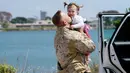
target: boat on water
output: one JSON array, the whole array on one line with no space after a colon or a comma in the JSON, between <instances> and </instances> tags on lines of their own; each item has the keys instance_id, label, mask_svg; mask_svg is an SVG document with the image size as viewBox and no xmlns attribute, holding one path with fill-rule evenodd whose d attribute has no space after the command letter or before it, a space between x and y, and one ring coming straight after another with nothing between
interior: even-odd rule
<instances>
[{"instance_id":1,"label":"boat on water","mask_svg":"<svg viewBox=\"0 0 130 73\"><path fill-rule=\"evenodd\" d=\"M99 48L98 46L99 50L99 73L130 73L130 68L129 70L130 62L130 32L129 34L130 28L130 12L129 12L125 14L109 14L99 13L98 16L98 21L99 19L98 26L98 38ZM108 16L112 17L113 16L122 17L118 27L116 27L111 36L112 37L108 37L110 38L108 39L105 38L104 21L104 17L108 17Z\"/></svg>"}]
</instances>

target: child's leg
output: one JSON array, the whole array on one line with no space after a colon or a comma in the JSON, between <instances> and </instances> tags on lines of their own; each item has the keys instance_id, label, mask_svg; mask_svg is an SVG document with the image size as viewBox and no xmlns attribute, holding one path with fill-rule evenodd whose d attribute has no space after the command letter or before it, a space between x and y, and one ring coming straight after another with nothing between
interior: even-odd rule
<instances>
[{"instance_id":1,"label":"child's leg","mask_svg":"<svg viewBox=\"0 0 130 73\"><path fill-rule=\"evenodd\" d=\"M90 39L90 36L88 32L85 32L85 33Z\"/></svg>"},{"instance_id":2,"label":"child's leg","mask_svg":"<svg viewBox=\"0 0 130 73\"><path fill-rule=\"evenodd\" d=\"M89 61L89 57L90 53L86 53L85 56L86 54L86 60Z\"/></svg>"},{"instance_id":3,"label":"child's leg","mask_svg":"<svg viewBox=\"0 0 130 73\"><path fill-rule=\"evenodd\" d=\"M90 38L90 36L88 32L89 31L88 26L89 25L85 25L83 29L84 33Z\"/></svg>"},{"instance_id":4,"label":"child's leg","mask_svg":"<svg viewBox=\"0 0 130 73\"><path fill-rule=\"evenodd\" d=\"M78 28L78 30L79 32L84 33L83 29L84 30L85 29L81 28Z\"/></svg>"},{"instance_id":5,"label":"child's leg","mask_svg":"<svg viewBox=\"0 0 130 73\"><path fill-rule=\"evenodd\" d=\"M86 57L86 66L85 64L87 72L87 73L91 73L91 70L89 64L89 54L87 54Z\"/></svg>"}]
</instances>

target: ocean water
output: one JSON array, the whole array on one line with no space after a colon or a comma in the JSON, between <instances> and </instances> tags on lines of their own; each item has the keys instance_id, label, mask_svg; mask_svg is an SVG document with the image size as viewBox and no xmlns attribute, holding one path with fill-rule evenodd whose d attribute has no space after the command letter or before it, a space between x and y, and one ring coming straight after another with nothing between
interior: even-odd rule
<instances>
[{"instance_id":1,"label":"ocean water","mask_svg":"<svg viewBox=\"0 0 130 73\"><path fill-rule=\"evenodd\" d=\"M56 32L54 31L12 31L8 32L0 32L0 63L6 63L12 65L16 67L22 68L26 67L31 68L44 68L44 70L48 70L50 69L52 70L56 68L56 64L57 62L55 53L54 44L54 37ZM98 34L97 30L90 30L89 33L91 36L96 45L96 49L91 55L92 62L96 62L98 64L99 59L98 58Z\"/></svg>"}]
</instances>

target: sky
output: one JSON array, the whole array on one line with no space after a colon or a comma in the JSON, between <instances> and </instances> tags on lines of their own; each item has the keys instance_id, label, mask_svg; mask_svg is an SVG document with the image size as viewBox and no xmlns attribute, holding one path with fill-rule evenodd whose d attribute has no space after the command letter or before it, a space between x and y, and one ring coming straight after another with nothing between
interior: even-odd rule
<instances>
[{"instance_id":1,"label":"sky","mask_svg":"<svg viewBox=\"0 0 130 73\"><path fill-rule=\"evenodd\" d=\"M13 17L14 18L18 16L27 17L27 18L30 17L35 17L40 19L40 10L45 11L47 12L47 16L48 16L52 17L57 10L61 10L65 12L66 12L66 8L64 8L63 3L64 2L71 3L69 2L74 2L78 4L79 5L83 5L84 7L80 10L79 14L83 17L88 19L93 18L95 18L97 13L100 12L108 10L116 10L120 12L121 13L125 13L126 8L130 7L130 0L0 0L0 11L6 11L11 13Z\"/></svg>"}]
</instances>

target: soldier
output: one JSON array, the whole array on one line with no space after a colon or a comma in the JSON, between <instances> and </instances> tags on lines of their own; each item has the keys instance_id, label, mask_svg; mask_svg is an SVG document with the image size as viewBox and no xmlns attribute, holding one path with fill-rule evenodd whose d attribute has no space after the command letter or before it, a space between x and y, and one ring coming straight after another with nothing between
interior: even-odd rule
<instances>
[{"instance_id":1,"label":"soldier","mask_svg":"<svg viewBox=\"0 0 130 73\"><path fill-rule=\"evenodd\" d=\"M93 41L89 38L87 37L85 33L81 33L77 31L69 29L70 27L71 18L65 13L59 10L54 14L54 15L52 19L52 21L57 28L57 29L54 41L54 46L56 50L56 54L58 62L59 69L58 67L58 73L88 73L88 67L86 70L86 67L84 63L85 54L88 52L92 53L95 49L95 45Z\"/></svg>"}]
</instances>

